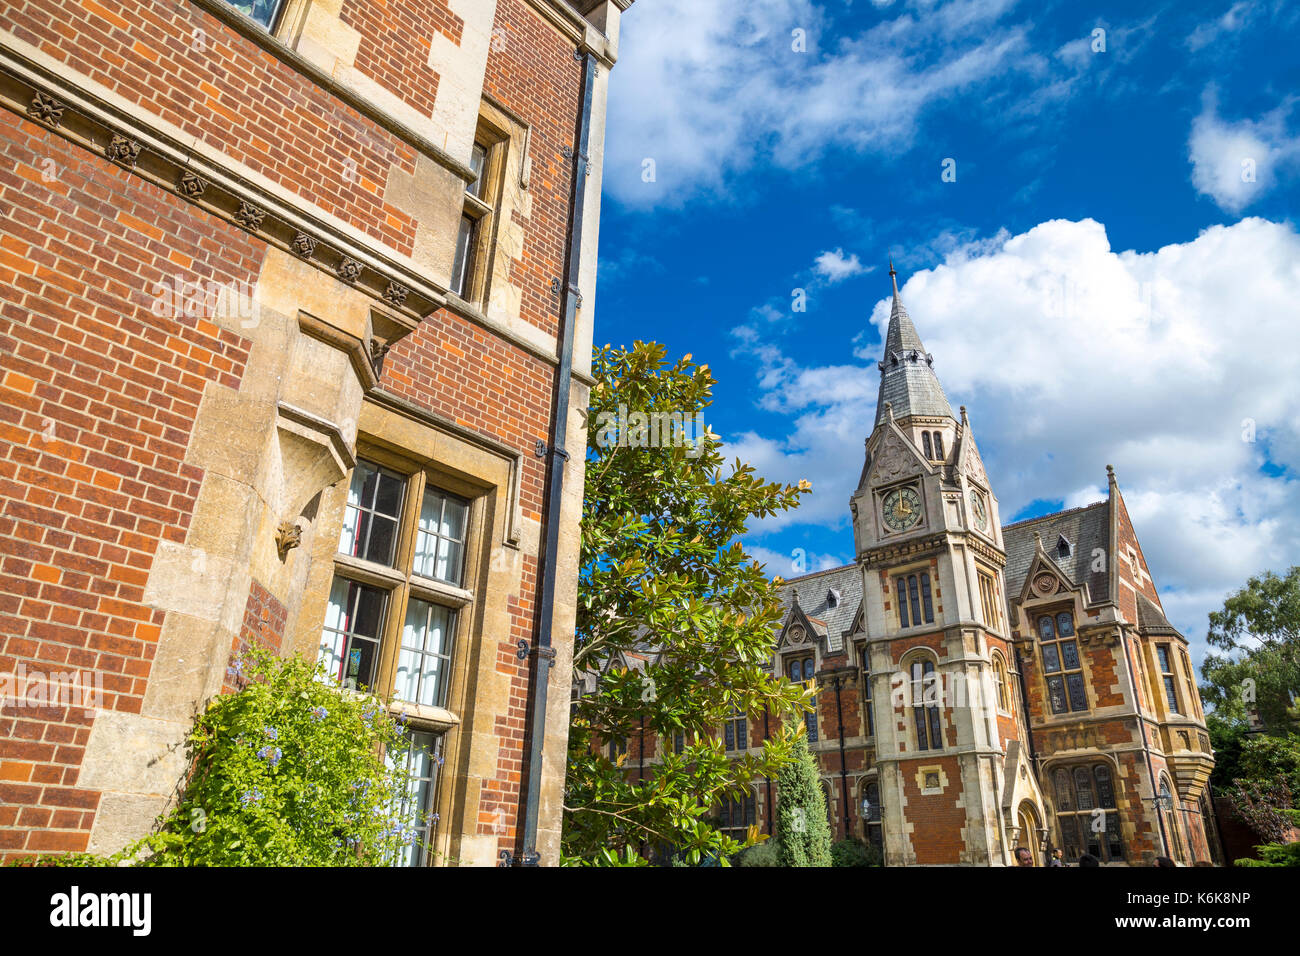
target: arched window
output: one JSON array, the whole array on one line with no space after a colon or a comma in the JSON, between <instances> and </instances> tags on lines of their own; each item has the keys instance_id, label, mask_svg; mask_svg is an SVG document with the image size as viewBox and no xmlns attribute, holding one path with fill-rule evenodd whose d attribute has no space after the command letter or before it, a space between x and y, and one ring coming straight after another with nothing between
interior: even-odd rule
<instances>
[{"instance_id":1,"label":"arched window","mask_svg":"<svg viewBox=\"0 0 1300 956\"><path fill-rule=\"evenodd\" d=\"M933 436L935 453L934 458L941 460L945 458L942 433L936 431Z\"/></svg>"},{"instance_id":2,"label":"arched window","mask_svg":"<svg viewBox=\"0 0 1300 956\"><path fill-rule=\"evenodd\" d=\"M1051 708L1054 714L1086 710L1088 706L1081 661L1075 636L1073 618L1071 612L1061 612L1054 617L1045 614L1039 617L1037 625L1040 640L1044 674Z\"/></svg>"},{"instance_id":3,"label":"arched window","mask_svg":"<svg viewBox=\"0 0 1300 956\"><path fill-rule=\"evenodd\" d=\"M1124 849L1111 772L1108 764L1100 764L1057 767L1052 776L1056 802L1056 815L1061 831L1061 845L1068 862L1074 862L1086 851L1104 862L1124 859Z\"/></svg>"},{"instance_id":4,"label":"arched window","mask_svg":"<svg viewBox=\"0 0 1300 956\"><path fill-rule=\"evenodd\" d=\"M920 572L901 576L896 579L900 627L916 626L922 623L933 623L934 617L931 583L928 572Z\"/></svg>"},{"instance_id":5,"label":"arched window","mask_svg":"<svg viewBox=\"0 0 1300 956\"><path fill-rule=\"evenodd\" d=\"M933 459L934 456L932 450L930 434L929 432L922 432L923 446L924 454L927 459Z\"/></svg>"},{"instance_id":6,"label":"arched window","mask_svg":"<svg viewBox=\"0 0 1300 956\"><path fill-rule=\"evenodd\" d=\"M911 700L917 738L918 750L942 750L939 705L939 679L932 660L918 658L911 663Z\"/></svg>"},{"instance_id":7,"label":"arched window","mask_svg":"<svg viewBox=\"0 0 1300 956\"><path fill-rule=\"evenodd\" d=\"M1004 713L1011 713L1011 697L1008 674L1006 664L1000 655L996 654L993 657L993 667L997 698L997 704L998 710Z\"/></svg>"},{"instance_id":8,"label":"arched window","mask_svg":"<svg viewBox=\"0 0 1300 956\"><path fill-rule=\"evenodd\" d=\"M878 848L882 848L883 842L881 821L882 817L879 784L874 780L866 783L863 788L864 813L863 818L866 840L869 844Z\"/></svg>"},{"instance_id":9,"label":"arched window","mask_svg":"<svg viewBox=\"0 0 1300 956\"><path fill-rule=\"evenodd\" d=\"M814 677L815 665L813 655L804 657L792 658L787 660L787 676L792 682L801 683L812 681ZM815 702L813 711L804 715L805 724L807 732L807 738L810 743L818 741L818 730L816 706Z\"/></svg>"}]
</instances>

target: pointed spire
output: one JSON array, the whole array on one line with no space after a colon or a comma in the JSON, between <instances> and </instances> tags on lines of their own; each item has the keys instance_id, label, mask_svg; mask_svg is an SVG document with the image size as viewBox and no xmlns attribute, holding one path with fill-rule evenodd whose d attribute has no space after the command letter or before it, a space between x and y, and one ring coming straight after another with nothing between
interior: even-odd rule
<instances>
[{"instance_id":1,"label":"pointed spire","mask_svg":"<svg viewBox=\"0 0 1300 956\"><path fill-rule=\"evenodd\" d=\"M893 417L900 419L916 415L953 417L950 406L932 367L933 357L925 348L899 295L895 269L890 258L892 296L891 313L884 344L884 356L878 366L881 372L881 384L878 398L876 424L880 425L886 418L886 401L893 405Z\"/></svg>"}]
</instances>

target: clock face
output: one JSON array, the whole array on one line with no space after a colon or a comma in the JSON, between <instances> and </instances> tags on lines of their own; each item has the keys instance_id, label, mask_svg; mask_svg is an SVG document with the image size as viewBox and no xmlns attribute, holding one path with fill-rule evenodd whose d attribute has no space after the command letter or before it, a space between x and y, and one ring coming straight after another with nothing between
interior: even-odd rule
<instances>
[{"instance_id":1,"label":"clock face","mask_svg":"<svg viewBox=\"0 0 1300 956\"><path fill-rule=\"evenodd\" d=\"M916 488L905 487L888 492L882 503L883 519L886 526L893 531L901 531L909 529L919 521L921 514L921 503Z\"/></svg>"},{"instance_id":2,"label":"clock face","mask_svg":"<svg viewBox=\"0 0 1300 956\"><path fill-rule=\"evenodd\" d=\"M972 490L969 496L976 527L982 532L986 531L988 526L988 520L987 509L982 497L978 492Z\"/></svg>"}]
</instances>

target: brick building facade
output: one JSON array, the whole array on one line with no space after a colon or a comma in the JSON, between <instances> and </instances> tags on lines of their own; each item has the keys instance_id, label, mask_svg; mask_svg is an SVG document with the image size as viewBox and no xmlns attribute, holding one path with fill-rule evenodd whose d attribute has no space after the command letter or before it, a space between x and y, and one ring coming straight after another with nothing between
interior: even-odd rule
<instances>
[{"instance_id":1,"label":"brick building facade","mask_svg":"<svg viewBox=\"0 0 1300 956\"><path fill-rule=\"evenodd\" d=\"M1029 848L1039 866L1057 846L1071 863L1088 851L1107 865L1141 865L1165 855L1185 865L1221 861L1207 785L1213 759L1186 641L1168 622L1114 474L1108 467L1108 498L1093 505L1004 526L964 407L954 415L895 285L876 416L857 490L850 501L855 533L855 564L786 580L780 588L787 610L774 642L773 666L781 675L816 686L816 711L804 717L812 750L819 764L833 835L857 837L881 847L886 865L1014 865L1016 847ZM776 784L762 780L749 799L720 808L723 824L740 836L748 823L773 832ZM740 716L718 732L730 753L760 747L770 728L760 714ZM675 741L629 739L627 763L632 772Z\"/></svg>"},{"instance_id":2,"label":"brick building facade","mask_svg":"<svg viewBox=\"0 0 1300 956\"><path fill-rule=\"evenodd\" d=\"M580 410L587 399L606 88L626 0L265 0L245 4L212 0L30 0L0 7L0 549L0 673L47 683L71 678L93 691L83 700L8 699L0 712L0 856L75 850L113 851L145 833L173 796L184 771L181 742L198 708L230 686L230 659L251 642L322 660L342 678L404 696L414 731L437 743L444 760L427 808L440 818L427 859L472 864L557 859L582 476Z\"/></svg>"}]
</instances>

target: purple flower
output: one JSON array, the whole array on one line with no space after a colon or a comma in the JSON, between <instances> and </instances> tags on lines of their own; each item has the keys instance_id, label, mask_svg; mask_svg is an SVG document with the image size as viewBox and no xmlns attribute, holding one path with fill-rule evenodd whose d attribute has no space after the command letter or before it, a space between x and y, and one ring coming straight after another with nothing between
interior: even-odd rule
<instances>
[{"instance_id":1,"label":"purple flower","mask_svg":"<svg viewBox=\"0 0 1300 956\"><path fill-rule=\"evenodd\" d=\"M253 790L247 791L240 796L240 803L245 806L249 806L262 800L262 795L259 789L255 788Z\"/></svg>"},{"instance_id":2,"label":"purple flower","mask_svg":"<svg viewBox=\"0 0 1300 956\"><path fill-rule=\"evenodd\" d=\"M281 748L268 745L262 748L257 752L257 756L268 761L271 767L274 768L282 758L282 752Z\"/></svg>"},{"instance_id":3,"label":"purple flower","mask_svg":"<svg viewBox=\"0 0 1300 956\"><path fill-rule=\"evenodd\" d=\"M329 714L326 708L322 706L317 706L310 711L311 719L318 722L323 719Z\"/></svg>"},{"instance_id":4,"label":"purple flower","mask_svg":"<svg viewBox=\"0 0 1300 956\"><path fill-rule=\"evenodd\" d=\"M267 738L273 741L278 740L278 731L275 727L269 726L264 726L263 732Z\"/></svg>"},{"instance_id":5,"label":"purple flower","mask_svg":"<svg viewBox=\"0 0 1300 956\"><path fill-rule=\"evenodd\" d=\"M245 670L246 666L245 661L241 658L236 658L231 663L227 670L227 674L239 678L245 677Z\"/></svg>"}]
</instances>

